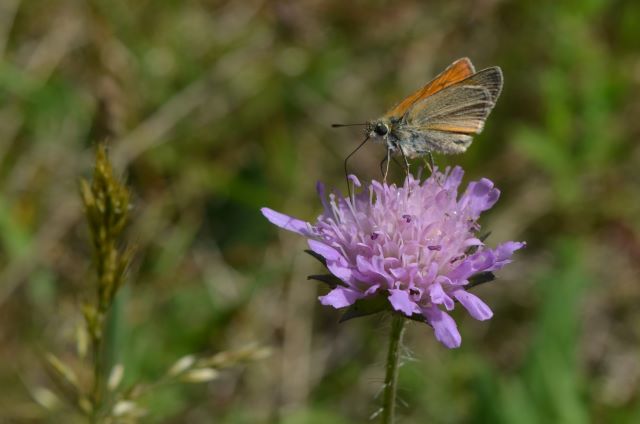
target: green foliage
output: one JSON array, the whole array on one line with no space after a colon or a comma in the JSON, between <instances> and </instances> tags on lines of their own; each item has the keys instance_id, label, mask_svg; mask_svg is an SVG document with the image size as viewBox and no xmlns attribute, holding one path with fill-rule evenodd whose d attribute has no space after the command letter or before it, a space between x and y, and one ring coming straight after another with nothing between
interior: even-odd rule
<instances>
[{"instance_id":1,"label":"green foliage","mask_svg":"<svg viewBox=\"0 0 640 424\"><path fill-rule=\"evenodd\" d=\"M555 248L556 266L540 275L537 284L540 295L545 301L540 310L528 354L523 365L516 378L510 377L503 383L498 392L501 398L496 412L501 422L507 423L548 422L581 423L589 421L586 394L581 376L581 366L578 354L578 345L581 333L580 326L580 309L590 282L588 276L584 274L584 266L582 262L583 248L579 241L561 240Z\"/></svg>"},{"instance_id":2,"label":"green foliage","mask_svg":"<svg viewBox=\"0 0 640 424\"><path fill-rule=\"evenodd\" d=\"M50 416L51 394L40 387L45 378L65 374L61 363L76 371L80 385L91 375L77 363L78 305L93 288L91 254L77 191L78 177L91 175L94 143L108 138L115 175L123 175L131 192L128 232L108 247L123 253L126 238L138 252L127 268L133 283L113 299L115 313L105 330L116 335L107 357L124 364L123 388L159 376L179 357L198 351L208 356L256 341L273 347L274 355L247 368L226 369L209 385L166 385L145 395L151 422L289 423L360 422L374 412L383 374L387 324L374 315L338 324L343 312L319 307L315 298L328 287L305 277L324 272L295 237L275 231L257 211L263 205L311 220L321 211L314 189L316 180L346 190L341 161L361 140L360 129L331 130L333 122L360 122L377 116L456 58L469 55L478 68L500 64L505 74L505 89L484 129L464 156L436 157L437 165L461 164L468 178L490 177L502 191L501 199L482 225L494 234L486 243L509 239L529 241L512 266L476 289L496 313L490 322L477 323L460 311L455 317L463 334L463 347L451 353L434 342L430 327L412 321L406 331L407 359L400 372L398 418L401 423L637 422L640 418L638 353L640 233L639 121L640 2L628 0L481 2L327 2L161 1L90 0L86 2L9 0L0 2L0 301L3 313L0 378L0 421L69 422L64 410ZM362 180L377 177L384 148L366 144L349 164ZM43 348L57 354L46 370L37 354ZM121 284L122 264L110 284ZM115 285L101 295L110 300Z\"/></svg>"}]
</instances>

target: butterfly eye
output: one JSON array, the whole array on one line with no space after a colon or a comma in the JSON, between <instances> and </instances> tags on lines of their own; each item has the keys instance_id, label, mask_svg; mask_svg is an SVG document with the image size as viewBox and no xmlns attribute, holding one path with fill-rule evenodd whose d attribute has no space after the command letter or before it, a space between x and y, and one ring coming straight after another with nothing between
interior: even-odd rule
<instances>
[{"instance_id":1,"label":"butterfly eye","mask_svg":"<svg viewBox=\"0 0 640 424\"><path fill-rule=\"evenodd\" d=\"M387 134L388 132L388 127L385 125L381 123L379 123L375 125L374 132L379 136L383 136Z\"/></svg>"}]
</instances>

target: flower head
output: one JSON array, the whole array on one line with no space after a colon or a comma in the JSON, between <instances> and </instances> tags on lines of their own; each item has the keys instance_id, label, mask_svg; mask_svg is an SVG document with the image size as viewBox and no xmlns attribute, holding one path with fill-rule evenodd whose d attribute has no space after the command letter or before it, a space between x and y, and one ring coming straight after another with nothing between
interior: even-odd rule
<instances>
[{"instance_id":1,"label":"flower head","mask_svg":"<svg viewBox=\"0 0 640 424\"><path fill-rule=\"evenodd\" d=\"M321 304L338 308L349 307L361 299L383 297L390 308L409 317L419 318L432 326L437 339L449 348L458 347L462 341L455 322L447 312L453 310L457 301L477 320L491 319L492 311L481 299L467 291L475 277L489 275L509 263L512 253L525 245L520 242L506 242L492 249L486 246L477 236L480 227L477 221L482 212L491 208L498 199L500 193L487 178L470 183L462 196L458 197L458 188L464 175L460 166L444 172L436 171L423 182L409 174L401 186L373 181L363 187L355 176L350 176L353 185L362 188L348 199L337 193L330 193L327 199L323 185L318 183L318 191L325 209L314 224L265 208L261 211L270 222L280 227L307 237L310 250L323 259L327 267L339 283L326 295L320 297Z\"/></svg>"}]
</instances>

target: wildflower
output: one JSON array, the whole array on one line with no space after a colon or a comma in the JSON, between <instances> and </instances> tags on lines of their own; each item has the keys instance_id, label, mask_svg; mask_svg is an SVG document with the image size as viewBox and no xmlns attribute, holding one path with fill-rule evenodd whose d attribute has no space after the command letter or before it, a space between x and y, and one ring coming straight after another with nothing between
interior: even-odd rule
<instances>
[{"instance_id":1,"label":"wildflower","mask_svg":"<svg viewBox=\"0 0 640 424\"><path fill-rule=\"evenodd\" d=\"M308 238L308 244L313 254L324 262L332 275L317 279L329 282L334 287L328 294L319 298L321 303L335 308L354 307L359 302L370 299L383 300L383 309L392 309L408 317L426 322L433 327L436 338L448 348L458 347L462 340L455 322L447 312L453 310L458 301L475 319L486 320L492 317L492 312L488 305L466 289L478 283L493 279L493 272L510 263L512 254L526 244L521 242L506 242L491 249L477 235L480 229L477 221L481 213L491 208L497 202L500 192L488 178L471 183L458 199L458 189L464 172L459 166L442 172L436 171L423 182L409 174L401 186L373 181L363 187L355 176L348 177L355 187L360 187L359 192L347 199L338 193L331 193L326 199L324 186L318 182L318 192L325 210L313 224L283 214L267 208L262 209L263 215L273 224Z\"/></svg>"}]
</instances>

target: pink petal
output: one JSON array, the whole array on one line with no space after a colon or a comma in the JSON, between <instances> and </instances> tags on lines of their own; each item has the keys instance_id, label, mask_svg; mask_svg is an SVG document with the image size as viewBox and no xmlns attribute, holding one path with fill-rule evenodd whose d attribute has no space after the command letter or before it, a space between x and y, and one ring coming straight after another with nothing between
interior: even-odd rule
<instances>
[{"instance_id":1,"label":"pink petal","mask_svg":"<svg viewBox=\"0 0 640 424\"><path fill-rule=\"evenodd\" d=\"M482 241L477 238L470 238L466 240L465 240L463 244L464 247L479 246L483 245L484 244Z\"/></svg>"},{"instance_id":2,"label":"pink petal","mask_svg":"<svg viewBox=\"0 0 640 424\"><path fill-rule=\"evenodd\" d=\"M461 182L464 174L464 172L461 167L457 166L452 169L450 173L448 172L448 168L445 172L446 177L445 181L443 185L446 190L457 190L457 189Z\"/></svg>"},{"instance_id":3,"label":"pink petal","mask_svg":"<svg viewBox=\"0 0 640 424\"><path fill-rule=\"evenodd\" d=\"M411 299L408 292L403 290L396 289L389 290L390 295L388 299L394 310L401 312L407 316L411 316L415 313L419 313L420 311L417 305Z\"/></svg>"},{"instance_id":4,"label":"pink petal","mask_svg":"<svg viewBox=\"0 0 640 424\"><path fill-rule=\"evenodd\" d=\"M311 239L307 241L311 250L325 258L328 261L336 261L342 259L343 257L337 250L332 247L325 244L316 240Z\"/></svg>"},{"instance_id":5,"label":"pink petal","mask_svg":"<svg viewBox=\"0 0 640 424\"><path fill-rule=\"evenodd\" d=\"M319 297L321 304L327 306L331 306L337 309L349 306L356 302L359 299L363 297L362 293L346 288L339 287L330 291L327 295Z\"/></svg>"},{"instance_id":6,"label":"pink petal","mask_svg":"<svg viewBox=\"0 0 640 424\"><path fill-rule=\"evenodd\" d=\"M473 215L477 216L482 212L491 208L497 201L501 192L493 186L493 182L484 178L479 181L470 183L460 200L459 205L462 208L469 209Z\"/></svg>"},{"instance_id":7,"label":"pink petal","mask_svg":"<svg viewBox=\"0 0 640 424\"><path fill-rule=\"evenodd\" d=\"M341 280L348 284L352 284L354 280L352 270L344 260L338 261L327 262L327 267L331 273Z\"/></svg>"},{"instance_id":8,"label":"pink petal","mask_svg":"<svg viewBox=\"0 0 640 424\"><path fill-rule=\"evenodd\" d=\"M262 214L273 224L284 229L300 234L304 236L310 236L311 232L309 228L310 224L306 222L281 213L275 211L269 208L265 207L261 209Z\"/></svg>"},{"instance_id":9,"label":"pink petal","mask_svg":"<svg viewBox=\"0 0 640 424\"><path fill-rule=\"evenodd\" d=\"M446 294L442 287L440 283L433 283L429 288L429 293L432 303L437 304L443 304L447 310L454 310L454 303L452 298Z\"/></svg>"},{"instance_id":10,"label":"pink petal","mask_svg":"<svg viewBox=\"0 0 640 424\"><path fill-rule=\"evenodd\" d=\"M514 252L526 246L526 243L522 242L517 242L509 241L511 242L506 242L499 245L494 250L497 261L500 262L510 259L510 258Z\"/></svg>"},{"instance_id":11,"label":"pink petal","mask_svg":"<svg viewBox=\"0 0 640 424\"><path fill-rule=\"evenodd\" d=\"M461 344L461 336L458 330L455 322L450 315L436 307L429 307L422 310L424 316L429 324L433 327L436 339L446 346L448 348L458 348Z\"/></svg>"},{"instance_id":12,"label":"pink petal","mask_svg":"<svg viewBox=\"0 0 640 424\"><path fill-rule=\"evenodd\" d=\"M468 311L472 317L478 320L486 320L490 319L493 315L493 313L487 304L483 302L480 298L462 289L458 289L460 290L455 290L452 294Z\"/></svg>"}]
</instances>

